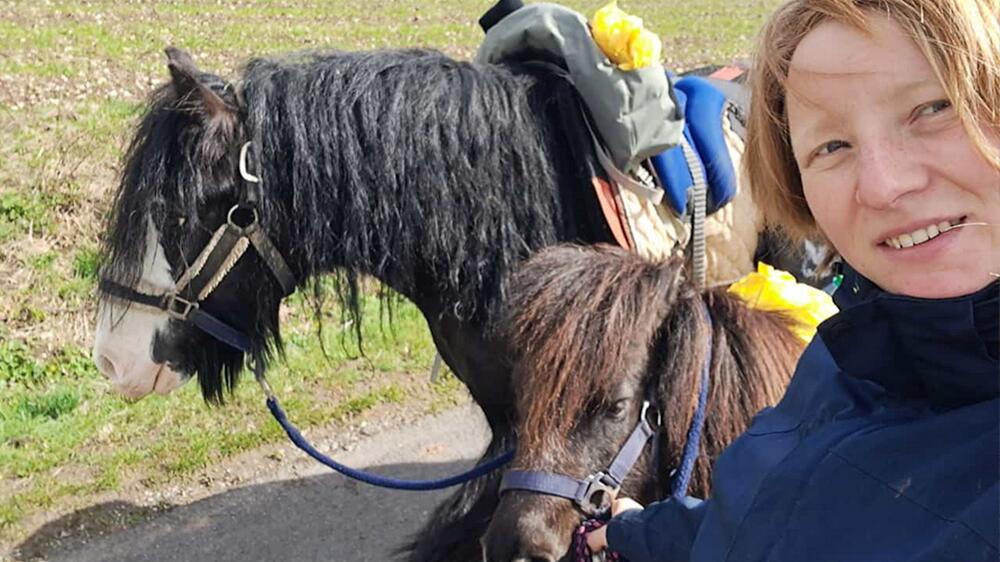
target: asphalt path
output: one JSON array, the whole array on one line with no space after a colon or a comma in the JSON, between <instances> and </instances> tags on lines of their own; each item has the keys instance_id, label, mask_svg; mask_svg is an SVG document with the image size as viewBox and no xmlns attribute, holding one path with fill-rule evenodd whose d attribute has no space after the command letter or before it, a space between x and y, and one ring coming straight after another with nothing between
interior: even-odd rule
<instances>
[{"instance_id":1,"label":"asphalt path","mask_svg":"<svg viewBox=\"0 0 1000 562\"><path fill-rule=\"evenodd\" d=\"M317 561L384 562L400 558L396 551L423 525L432 509L451 492L412 492L385 490L354 482L315 463L291 478L261 479L167 510L136 526L86 541L67 544L44 555L44 559L54 562L120 561L125 562L178 562L203 561L224 562ZM477 409L469 404L366 438L349 452L341 452L336 460L390 476L415 479L439 478L472 467L488 442L488 429Z\"/></svg>"}]
</instances>

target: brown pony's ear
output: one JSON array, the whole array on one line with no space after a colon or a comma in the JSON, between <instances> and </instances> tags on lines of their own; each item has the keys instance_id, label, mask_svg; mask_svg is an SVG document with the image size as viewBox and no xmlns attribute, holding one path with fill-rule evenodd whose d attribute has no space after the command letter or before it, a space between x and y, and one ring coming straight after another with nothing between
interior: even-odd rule
<instances>
[{"instance_id":1,"label":"brown pony's ear","mask_svg":"<svg viewBox=\"0 0 1000 562\"><path fill-rule=\"evenodd\" d=\"M168 68L171 75L173 87L180 101L179 108L194 113L202 114L209 120L232 115L235 111L225 101L209 87L202 83L198 78L205 74L197 68L191 56L185 51L172 46L165 49L168 60Z\"/></svg>"}]
</instances>

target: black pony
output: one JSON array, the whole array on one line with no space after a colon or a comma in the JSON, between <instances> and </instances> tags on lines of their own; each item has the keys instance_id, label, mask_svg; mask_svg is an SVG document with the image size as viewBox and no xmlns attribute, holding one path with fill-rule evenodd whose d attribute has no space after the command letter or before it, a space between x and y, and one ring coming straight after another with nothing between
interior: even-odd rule
<instances>
[{"instance_id":1,"label":"black pony","mask_svg":"<svg viewBox=\"0 0 1000 562\"><path fill-rule=\"evenodd\" d=\"M205 246L233 206L246 201L254 188L260 226L286 261L299 286L323 274L336 274L337 296L355 318L359 315L359 278L372 275L417 305L425 316L438 351L482 407L494 435L483 457L489 459L512 446L513 400L506 349L492 328L507 292L507 274L518 261L539 249L565 240L588 244L613 241L590 185L599 170L575 90L566 80L531 65L482 65L452 60L435 51L415 50L297 55L283 60L252 60L236 84L199 70L186 53L168 49L171 81L154 92L129 148L110 220L103 277L124 286L169 289ZM161 315L149 333L151 351L141 388L169 391L165 372L197 377L205 398L218 402L236 385L245 355L186 323ZM250 336L255 361L265 361L281 348L277 315L283 291L259 255L248 250L204 301L201 308ZM435 512L413 548L412 560L473 560L481 556L478 541L496 504L497 474L465 485ZM99 330L94 354L103 371L121 380L136 376L142 357L133 357L138 328L115 334L145 307L130 307L116 323ZM260 184L249 184L240 177L240 149L249 141L248 172L261 178ZM105 296L102 308L117 301Z\"/></svg>"}]
</instances>

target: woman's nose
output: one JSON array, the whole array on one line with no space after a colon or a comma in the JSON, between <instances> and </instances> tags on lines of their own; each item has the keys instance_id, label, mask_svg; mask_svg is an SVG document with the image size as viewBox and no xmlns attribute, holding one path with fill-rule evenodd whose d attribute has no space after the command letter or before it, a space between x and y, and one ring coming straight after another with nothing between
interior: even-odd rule
<instances>
[{"instance_id":1,"label":"woman's nose","mask_svg":"<svg viewBox=\"0 0 1000 562\"><path fill-rule=\"evenodd\" d=\"M887 139L872 143L860 151L855 196L858 203L864 206L876 209L887 209L893 207L901 199L911 193L919 191L927 187L929 180L929 172L926 160L910 148L901 139Z\"/></svg>"}]
</instances>

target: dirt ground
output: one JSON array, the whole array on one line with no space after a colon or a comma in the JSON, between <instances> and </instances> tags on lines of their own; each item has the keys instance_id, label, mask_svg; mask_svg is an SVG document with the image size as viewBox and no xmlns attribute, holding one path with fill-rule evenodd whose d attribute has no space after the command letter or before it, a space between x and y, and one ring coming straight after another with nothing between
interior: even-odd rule
<instances>
[{"instance_id":1,"label":"dirt ground","mask_svg":"<svg viewBox=\"0 0 1000 562\"><path fill-rule=\"evenodd\" d=\"M419 529L434 506L451 492L443 491L428 493L384 490L356 483L316 463L288 442L252 450L205 470L191 481L152 491L138 487L108 495L90 507L56 517L40 517L31 536L6 554L5 560L95 561L266 560L389 560L410 535ZM346 431L329 427L309 431L306 436L322 450L349 466L371 468L376 472L400 478L423 479L453 474L474 464L488 440L488 429L477 407L469 402L434 416L422 417L392 405L376 409L363 421Z\"/></svg>"}]
</instances>

